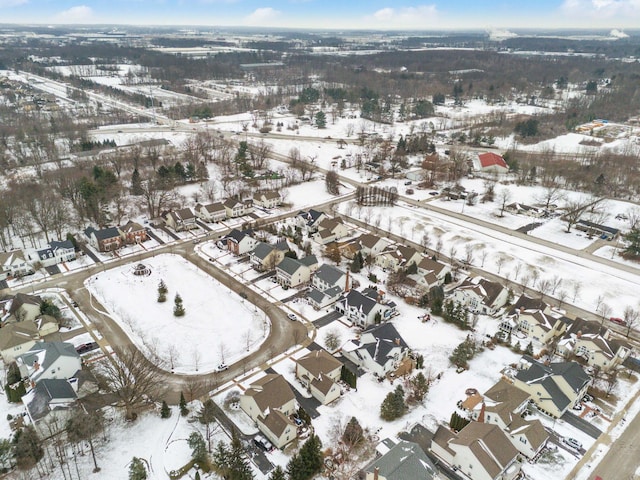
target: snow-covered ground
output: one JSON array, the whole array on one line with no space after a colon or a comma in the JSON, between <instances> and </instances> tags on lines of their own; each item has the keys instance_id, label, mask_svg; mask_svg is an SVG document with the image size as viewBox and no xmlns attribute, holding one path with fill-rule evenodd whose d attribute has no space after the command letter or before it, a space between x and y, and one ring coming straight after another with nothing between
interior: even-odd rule
<instances>
[{"instance_id":1,"label":"snow-covered ground","mask_svg":"<svg viewBox=\"0 0 640 480\"><path fill-rule=\"evenodd\" d=\"M178 255L164 254L143 261L150 270L149 276L137 276L133 274L134 263L99 273L88 280L85 285L127 333L137 346L149 354L153 353L165 361L165 367L181 373L202 373L212 371L221 362L234 363L259 347L268 334L269 328L265 328L265 314ZM186 313L182 318L173 316L174 298L177 293L182 297ZM157 303L159 281L164 281L168 289L167 302Z\"/></svg>"}]
</instances>

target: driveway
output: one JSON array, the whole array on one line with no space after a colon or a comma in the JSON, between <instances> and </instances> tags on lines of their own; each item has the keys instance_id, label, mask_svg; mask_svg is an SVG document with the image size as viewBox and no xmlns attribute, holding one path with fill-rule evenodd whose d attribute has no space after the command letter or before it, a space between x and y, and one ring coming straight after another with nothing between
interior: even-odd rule
<instances>
[{"instance_id":1,"label":"driveway","mask_svg":"<svg viewBox=\"0 0 640 480\"><path fill-rule=\"evenodd\" d=\"M567 411L562 415L561 419L570 425L571 425L595 439L597 439L602 433L602 431L586 420L581 418L569 411Z\"/></svg>"},{"instance_id":2,"label":"driveway","mask_svg":"<svg viewBox=\"0 0 640 480\"><path fill-rule=\"evenodd\" d=\"M147 235L154 240L160 245L163 245L165 242L154 233L151 228L147 227L146 230Z\"/></svg>"},{"instance_id":3,"label":"driveway","mask_svg":"<svg viewBox=\"0 0 640 480\"><path fill-rule=\"evenodd\" d=\"M321 328L340 318L343 315L339 312L335 310L319 318L312 322L316 328Z\"/></svg>"}]
</instances>

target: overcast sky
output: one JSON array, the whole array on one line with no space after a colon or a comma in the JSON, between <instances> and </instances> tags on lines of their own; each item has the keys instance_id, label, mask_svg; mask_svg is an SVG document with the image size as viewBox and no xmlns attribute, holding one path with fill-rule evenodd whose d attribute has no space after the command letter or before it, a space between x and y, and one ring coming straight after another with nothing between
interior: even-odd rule
<instances>
[{"instance_id":1,"label":"overcast sky","mask_svg":"<svg viewBox=\"0 0 640 480\"><path fill-rule=\"evenodd\" d=\"M434 29L557 28L572 27L577 28L640 28L640 0L439 0L423 3L407 0L128 0L0 0L0 23L83 24L103 23L152 25L252 26L354 29Z\"/></svg>"}]
</instances>

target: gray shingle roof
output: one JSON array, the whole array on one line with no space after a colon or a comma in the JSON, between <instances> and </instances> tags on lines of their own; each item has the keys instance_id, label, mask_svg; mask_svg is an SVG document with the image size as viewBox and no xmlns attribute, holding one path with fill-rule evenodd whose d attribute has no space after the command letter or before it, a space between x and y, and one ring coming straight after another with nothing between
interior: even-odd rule
<instances>
[{"instance_id":1,"label":"gray shingle roof","mask_svg":"<svg viewBox=\"0 0 640 480\"><path fill-rule=\"evenodd\" d=\"M29 396L25 398L25 403L31 417L35 421L44 417L51 411L50 402L53 400L68 400L73 401L77 400L77 394L67 380L59 379L45 379L38 382L35 387L33 392ZM58 408L67 408L67 406L58 405Z\"/></svg>"},{"instance_id":2,"label":"gray shingle roof","mask_svg":"<svg viewBox=\"0 0 640 480\"><path fill-rule=\"evenodd\" d=\"M368 465L365 469L366 472L373 472L377 467L379 470L379 474L387 480L410 480L408 479L433 480L436 476L436 469L431 461L422 450L418 444L406 441L401 441L384 455Z\"/></svg>"},{"instance_id":3,"label":"gray shingle roof","mask_svg":"<svg viewBox=\"0 0 640 480\"><path fill-rule=\"evenodd\" d=\"M297 270L303 266L298 260L289 257L285 257L276 267L281 270L290 275L293 275Z\"/></svg>"},{"instance_id":4,"label":"gray shingle roof","mask_svg":"<svg viewBox=\"0 0 640 480\"><path fill-rule=\"evenodd\" d=\"M316 271L315 276L317 277L330 285L333 285L346 273L334 266L328 264L324 264Z\"/></svg>"}]
</instances>

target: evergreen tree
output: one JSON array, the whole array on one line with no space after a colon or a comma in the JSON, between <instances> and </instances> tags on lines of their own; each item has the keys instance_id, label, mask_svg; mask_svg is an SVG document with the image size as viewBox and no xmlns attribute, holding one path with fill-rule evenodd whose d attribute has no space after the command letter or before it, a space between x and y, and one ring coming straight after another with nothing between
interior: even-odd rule
<instances>
[{"instance_id":1,"label":"evergreen tree","mask_svg":"<svg viewBox=\"0 0 640 480\"><path fill-rule=\"evenodd\" d=\"M129 466L129 480L147 480L147 473L146 468L143 461L139 458L134 456Z\"/></svg>"},{"instance_id":2,"label":"evergreen tree","mask_svg":"<svg viewBox=\"0 0 640 480\"><path fill-rule=\"evenodd\" d=\"M315 120L316 124L319 129L323 129L326 128L326 114L322 111L320 111L316 113Z\"/></svg>"},{"instance_id":3,"label":"evergreen tree","mask_svg":"<svg viewBox=\"0 0 640 480\"><path fill-rule=\"evenodd\" d=\"M343 442L349 447L354 447L361 443L364 438L363 434L363 430L356 417L351 417L344 430L342 437Z\"/></svg>"},{"instance_id":4,"label":"evergreen tree","mask_svg":"<svg viewBox=\"0 0 640 480\"><path fill-rule=\"evenodd\" d=\"M299 452L293 456L288 464L286 469L289 480L309 480L322 470L323 466L323 455L321 450L322 446L320 439L316 435L312 435L302 446Z\"/></svg>"},{"instance_id":5,"label":"evergreen tree","mask_svg":"<svg viewBox=\"0 0 640 480\"><path fill-rule=\"evenodd\" d=\"M162 303L166 301L166 295L168 291L166 285L163 280L161 280L158 286L158 297L157 302Z\"/></svg>"},{"instance_id":6,"label":"evergreen tree","mask_svg":"<svg viewBox=\"0 0 640 480\"><path fill-rule=\"evenodd\" d=\"M180 295L176 293L174 300L174 310L173 312L175 317L180 317L185 315L185 309L183 303L183 301Z\"/></svg>"},{"instance_id":7,"label":"evergreen tree","mask_svg":"<svg viewBox=\"0 0 640 480\"><path fill-rule=\"evenodd\" d=\"M208 465L208 460L207 451L205 442L202 436L199 432L195 431L189 435L188 440L188 444L192 451L192 458L195 463L199 465Z\"/></svg>"},{"instance_id":8,"label":"evergreen tree","mask_svg":"<svg viewBox=\"0 0 640 480\"><path fill-rule=\"evenodd\" d=\"M288 480L306 480L307 478L304 473L304 464L302 458L299 454L294 454L288 463L286 469L286 473Z\"/></svg>"},{"instance_id":9,"label":"evergreen tree","mask_svg":"<svg viewBox=\"0 0 640 480\"><path fill-rule=\"evenodd\" d=\"M268 479L269 480L286 480L285 473L283 469L278 465L272 471Z\"/></svg>"},{"instance_id":10,"label":"evergreen tree","mask_svg":"<svg viewBox=\"0 0 640 480\"><path fill-rule=\"evenodd\" d=\"M28 425L17 432L14 438L15 446L15 458L17 467L22 470L28 470L34 467L44 456L44 451L41 445L41 442L35 429L32 425Z\"/></svg>"},{"instance_id":11,"label":"evergreen tree","mask_svg":"<svg viewBox=\"0 0 640 480\"><path fill-rule=\"evenodd\" d=\"M163 400L161 409L160 414L161 418L164 419L169 418L171 415L171 410L166 402L166 401Z\"/></svg>"},{"instance_id":12,"label":"evergreen tree","mask_svg":"<svg viewBox=\"0 0 640 480\"><path fill-rule=\"evenodd\" d=\"M381 409L380 414L381 418L387 421L392 421L402 416L406 411L406 406L404 398L404 391L399 384L394 391L389 393L381 404Z\"/></svg>"},{"instance_id":13,"label":"evergreen tree","mask_svg":"<svg viewBox=\"0 0 640 480\"><path fill-rule=\"evenodd\" d=\"M413 262L407 267L406 272L408 274L417 274L418 270L418 267L416 263L414 262Z\"/></svg>"},{"instance_id":14,"label":"evergreen tree","mask_svg":"<svg viewBox=\"0 0 640 480\"><path fill-rule=\"evenodd\" d=\"M354 273L359 273L361 270L363 266L364 261L361 252L359 252L354 256L353 260L350 265L350 270Z\"/></svg>"},{"instance_id":15,"label":"evergreen tree","mask_svg":"<svg viewBox=\"0 0 640 480\"><path fill-rule=\"evenodd\" d=\"M422 372L419 372L416 376L411 379L412 396L416 401L421 402L424 398L427 393L429 388L429 384L426 378Z\"/></svg>"},{"instance_id":16,"label":"evergreen tree","mask_svg":"<svg viewBox=\"0 0 640 480\"><path fill-rule=\"evenodd\" d=\"M213 432L211 426L211 425L215 420L216 407L215 404L211 398L208 398L203 404L202 408L199 412L198 418L200 422L205 425L205 437L207 441L208 451L211 452L211 437Z\"/></svg>"},{"instance_id":17,"label":"evergreen tree","mask_svg":"<svg viewBox=\"0 0 640 480\"><path fill-rule=\"evenodd\" d=\"M308 413L306 412L302 406L299 406L299 407L297 411L297 415L302 421L308 425L312 424L311 423L311 419Z\"/></svg>"},{"instance_id":18,"label":"evergreen tree","mask_svg":"<svg viewBox=\"0 0 640 480\"><path fill-rule=\"evenodd\" d=\"M622 236L627 243L624 253L629 255L636 256L640 256L640 228L632 228L629 232Z\"/></svg>"},{"instance_id":19,"label":"evergreen tree","mask_svg":"<svg viewBox=\"0 0 640 480\"><path fill-rule=\"evenodd\" d=\"M104 421L101 410L97 410L90 413L85 413L84 411L80 411L66 421L67 438L73 443L79 443L83 441L88 442L94 463L94 473L100 471L100 469L97 464L93 440L98 433L104 428Z\"/></svg>"},{"instance_id":20,"label":"evergreen tree","mask_svg":"<svg viewBox=\"0 0 640 480\"><path fill-rule=\"evenodd\" d=\"M474 341L468 336L463 342L456 347L449 358L452 363L458 367L467 368L468 364L468 361L474 357L476 352L476 346Z\"/></svg>"},{"instance_id":21,"label":"evergreen tree","mask_svg":"<svg viewBox=\"0 0 640 480\"><path fill-rule=\"evenodd\" d=\"M213 455L213 462L216 469L220 476L227 478L229 474L229 464L230 452L228 446L223 442L219 442L217 445Z\"/></svg>"},{"instance_id":22,"label":"evergreen tree","mask_svg":"<svg viewBox=\"0 0 640 480\"><path fill-rule=\"evenodd\" d=\"M132 174L131 183L131 193L132 195L139 196L143 194L143 190L142 186L141 177L139 172L137 168L135 168Z\"/></svg>"},{"instance_id":23,"label":"evergreen tree","mask_svg":"<svg viewBox=\"0 0 640 480\"><path fill-rule=\"evenodd\" d=\"M185 398L183 392L181 392L180 396L179 405L180 411L182 416L187 416L189 412Z\"/></svg>"},{"instance_id":24,"label":"evergreen tree","mask_svg":"<svg viewBox=\"0 0 640 480\"><path fill-rule=\"evenodd\" d=\"M230 472L229 480L252 480L254 477L249 462L246 457L246 452L239 438L235 433L232 438L230 454L228 461Z\"/></svg>"},{"instance_id":25,"label":"evergreen tree","mask_svg":"<svg viewBox=\"0 0 640 480\"><path fill-rule=\"evenodd\" d=\"M49 299L44 299L40 305L40 313L43 315L48 315L53 317L57 319L61 319L61 313L59 307L53 303L53 301Z\"/></svg>"},{"instance_id":26,"label":"evergreen tree","mask_svg":"<svg viewBox=\"0 0 640 480\"><path fill-rule=\"evenodd\" d=\"M525 350L525 353L530 356L533 356L534 353L533 348L532 341L531 343L530 341Z\"/></svg>"}]
</instances>

